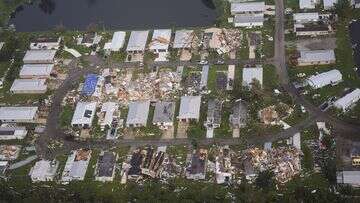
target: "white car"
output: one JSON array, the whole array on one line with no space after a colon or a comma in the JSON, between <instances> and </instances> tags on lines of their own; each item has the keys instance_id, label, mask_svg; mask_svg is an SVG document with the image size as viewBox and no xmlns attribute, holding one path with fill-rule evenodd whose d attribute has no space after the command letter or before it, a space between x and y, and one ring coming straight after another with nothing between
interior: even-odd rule
<instances>
[{"instance_id":1,"label":"white car","mask_svg":"<svg viewBox=\"0 0 360 203\"><path fill-rule=\"evenodd\" d=\"M208 61L206 60L202 60L197 63L200 65L204 65L208 64Z\"/></svg>"}]
</instances>

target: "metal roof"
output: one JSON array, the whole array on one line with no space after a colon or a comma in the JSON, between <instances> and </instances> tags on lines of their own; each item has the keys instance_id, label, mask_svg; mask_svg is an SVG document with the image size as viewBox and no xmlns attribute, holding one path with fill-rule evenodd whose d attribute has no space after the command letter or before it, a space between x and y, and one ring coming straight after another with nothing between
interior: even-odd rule
<instances>
[{"instance_id":1,"label":"metal roof","mask_svg":"<svg viewBox=\"0 0 360 203\"><path fill-rule=\"evenodd\" d=\"M39 63L39 61L42 62L53 61L56 53L56 50L28 50L25 55L23 59L24 63Z\"/></svg>"},{"instance_id":2,"label":"metal roof","mask_svg":"<svg viewBox=\"0 0 360 203\"><path fill-rule=\"evenodd\" d=\"M313 9L315 8L315 4L314 0L299 0L299 5L300 9Z\"/></svg>"},{"instance_id":3,"label":"metal roof","mask_svg":"<svg viewBox=\"0 0 360 203\"><path fill-rule=\"evenodd\" d=\"M31 120L35 118L38 108L39 107L0 107L0 120Z\"/></svg>"},{"instance_id":4,"label":"metal roof","mask_svg":"<svg viewBox=\"0 0 360 203\"><path fill-rule=\"evenodd\" d=\"M231 13L237 13L254 12L264 12L265 10L265 2L245 2L243 3L232 3L231 6Z\"/></svg>"},{"instance_id":5,"label":"metal roof","mask_svg":"<svg viewBox=\"0 0 360 203\"><path fill-rule=\"evenodd\" d=\"M234 23L263 23L264 21L264 14L236 14L234 19Z\"/></svg>"},{"instance_id":6,"label":"metal roof","mask_svg":"<svg viewBox=\"0 0 360 203\"><path fill-rule=\"evenodd\" d=\"M126 32L120 31L116 31L118 32L114 32L110 46L110 50L113 51L118 51L124 46L125 40Z\"/></svg>"},{"instance_id":7,"label":"metal roof","mask_svg":"<svg viewBox=\"0 0 360 203\"><path fill-rule=\"evenodd\" d=\"M315 75L313 75L307 79L308 84L312 87L316 89L319 88L342 81L342 75L340 71L335 69Z\"/></svg>"},{"instance_id":8,"label":"metal roof","mask_svg":"<svg viewBox=\"0 0 360 203\"><path fill-rule=\"evenodd\" d=\"M296 21L315 21L319 20L319 13L317 12L311 12L309 13L294 13L293 16L293 20Z\"/></svg>"},{"instance_id":9,"label":"metal roof","mask_svg":"<svg viewBox=\"0 0 360 203\"><path fill-rule=\"evenodd\" d=\"M181 119L199 119L200 113L201 100L201 96L182 96L181 99L179 114L178 118Z\"/></svg>"},{"instance_id":10,"label":"metal roof","mask_svg":"<svg viewBox=\"0 0 360 203\"><path fill-rule=\"evenodd\" d=\"M145 126L147 123L147 117L148 119L150 101L148 100L144 100L146 101L138 101L130 102L129 105L129 110L128 112L126 124L129 125L133 125L140 124Z\"/></svg>"},{"instance_id":11,"label":"metal roof","mask_svg":"<svg viewBox=\"0 0 360 203\"><path fill-rule=\"evenodd\" d=\"M190 48L193 38L194 31L192 30L177 30L175 33L175 37L173 45L173 48Z\"/></svg>"},{"instance_id":12,"label":"metal roof","mask_svg":"<svg viewBox=\"0 0 360 203\"><path fill-rule=\"evenodd\" d=\"M299 62L311 62L326 61L330 61L335 60L335 55L334 50L308 50L304 51L300 51L300 55Z\"/></svg>"},{"instance_id":13,"label":"metal roof","mask_svg":"<svg viewBox=\"0 0 360 203\"><path fill-rule=\"evenodd\" d=\"M207 87L208 76L209 70L209 65L204 65L202 68L201 77L200 84L200 88L203 88Z\"/></svg>"},{"instance_id":14,"label":"metal roof","mask_svg":"<svg viewBox=\"0 0 360 203\"><path fill-rule=\"evenodd\" d=\"M175 102L169 102L164 101L160 102L157 102L155 106L154 116L153 119L153 123L166 123L173 122L174 115L175 109Z\"/></svg>"},{"instance_id":15,"label":"metal roof","mask_svg":"<svg viewBox=\"0 0 360 203\"><path fill-rule=\"evenodd\" d=\"M10 89L10 91L15 91L13 92L20 91L46 91L47 89L47 85L45 84L46 80L44 79L15 79Z\"/></svg>"},{"instance_id":16,"label":"metal roof","mask_svg":"<svg viewBox=\"0 0 360 203\"><path fill-rule=\"evenodd\" d=\"M337 2L337 0L323 0L324 8L325 9L329 9L334 7L334 6Z\"/></svg>"},{"instance_id":17,"label":"metal roof","mask_svg":"<svg viewBox=\"0 0 360 203\"><path fill-rule=\"evenodd\" d=\"M262 86L263 82L263 68L261 67L258 67L254 68L245 68L243 69L242 80L242 85L245 86L251 86L251 83L252 85L254 79L258 80L261 86Z\"/></svg>"},{"instance_id":18,"label":"metal roof","mask_svg":"<svg viewBox=\"0 0 360 203\"><path fill-rule=\"evenodd\" d=\"M31 179L39 180L43 180L45 181L47 177L52 177L56 175L56 173L58 166L58 162L55 161L55 162L47 160L40 160L39 162L38 160L32 168L30 172Z\"/></svg>"},{"instance_id":19,"label":"metal roof","mask_svg":"<svg viewBox=\"0 0 360 203\"><path fill-rule=\"evenodd\" d=\"M81 125L86 124L91 125L96 111L96 108L97 102L78 102L76 106L76 108L72 118L71 125Z\"/></svg>"},{"instance_id":20,"label":"metal roof","mask_svg":"<svg viewBox=\"0 0 360 203\"><path fill-rule=\"evenodd\" d=\"M358 88L357 88L351 92L347 94L343 97L334 102L334 106L343 110L344 111L345 111L354 104L360 100L360 89Z\"/></svg>"},{"instance_id":21,"label":"metal roof","mask_svg":"<svg viewBox=\"0 0 360 203\"><path fill-rule=\"evenodd\" d=\"M0 137L3 136L26 136L27 132L26 128L22 126L8 126L4 127L0 127Z\"/></svg>"},{"instance_id":22,"label":"metal roof","mask_svg":"<svg viewBox=\"0 0 360 203\"><path fill-rule=\"evenodd\" d=\"M19 74L20 78L25 77L32 76L36 77L37 76L47 76L49 77L53 69L54 65L52 64L24 64L21 69L21 70Z\"/></svg>"},{"instance_id":23,"label":"metal roof","mask_svg":"<svg viewBox=\"0 0 360 203\"><path fill-rule=\"evenodd\" d=\"M159 30L154 30L151 42L150 43L150 49L153 50L157 50L161 49L166 50L168 49L170 43L171 33L172 32L171 29L157 29Z\"/></svg>"},{"instance_id":24,"label":"metal roof","mask_svg":"<svg viewBox=\"0 0 360 203\"><path fill-rule=\"evenodd\" d=\"M132 31L129 39L126 51L144 51L146 46L148 35L149 31Z\"/></svg>"},{"instance_id":25,"label":"metal roof","mask_svg":"<svg viewBox=\"0 0 360 203\"><path fill-rule=\"evenodd\" d=\"M339 183L355 185L360 185L360 171L339 171L341 172L337 172L337 182Z\"/></svg>"}]
</instances>

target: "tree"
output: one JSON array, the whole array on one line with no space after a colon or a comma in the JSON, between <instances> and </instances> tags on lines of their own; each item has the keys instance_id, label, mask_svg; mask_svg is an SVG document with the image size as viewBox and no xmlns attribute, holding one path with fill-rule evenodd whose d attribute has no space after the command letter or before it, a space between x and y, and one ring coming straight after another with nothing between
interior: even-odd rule
<instances>
[{"instance_id":1,"label":"tree","mask_svg":"<svg viewBox=\"0 0 360 203\"><path fill-rule=\"evenodd\" d=\"M255 181L255 185L259 188L263 190L268 191L271 189L275 186L274 173L270 170L267 170L260 172L257 177Z\"/></svg>"}]
</instances>

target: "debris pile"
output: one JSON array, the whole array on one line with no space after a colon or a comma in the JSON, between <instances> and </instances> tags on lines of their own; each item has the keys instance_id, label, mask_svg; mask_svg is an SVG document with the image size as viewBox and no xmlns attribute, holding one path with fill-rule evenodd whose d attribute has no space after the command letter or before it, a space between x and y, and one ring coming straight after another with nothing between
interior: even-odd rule
<instances>
[{"instance_id":1,"label":"debris pile","mask_svg":"<svg viewBox=\"0 0 360 203\"><path fill-rule=\"evenodd\" d=\"M274 148L268 151L263 150L256 148L246 150L242 158L246 162L251 165L255 172L258 172L268 170L272 170L275 175L275 179L280 183L284 183L290 180L291 178L300 173L300 151L294 148L279 147L281 148Z\"/></svg>"},{"instance_id":2,"label":"debris pile","mask_svg":"<svg viewBox=\"0 0 360 203\"><path fill-rule=\"evenodd\" d=\"M223 29L223 35L220 35L219 38L221 42L223 47L227 47L229 50L230 51L235 50L241 46L242 38L242 34L240 30L234 29Z\"/></svg>"},{"instance_id":3,"label":"debris pile","mask_svg":"<svg viewBox=\"0 0 360 203\"><path fill-rule=\"evenodd\" d=\"M127 77L120 79L119 85L118 98L122 103L126 104L130 101L141 100L163 100L168 99L180 88L180 84L181 78L177 73L173 72L161 72L157 73L155 72L148 74L140 74L138 78L132 81Z\"/></svg>"},{"instance_id":4,"label":"debris pile","mask_svg":"<svg viewBox=\"0 0 360 203\"><path fill-rule=\"evenodd\" d=\"M206 171L207 154L207 150L205 149L200 149L198 150L194 150L193 153L188 155L187 164L186 170L185 173L187 179L198 180L203 180L205 179Z\"/></svg>"},{"instance_id":5,"label":"debris pile","mask_svg":"<svg viewBox=\"0 0 360 203\"><path fill-rule=\"evenodd\" d=\"M142 180L146 177L155 178L160 178L162 174L163 170L164 161L168 161L166 152L166 147L158 147L157 150L154 148L149 146L149 147L135 149L133 152L128 158L122 165L122 179L124 183L128 179L138 181ZM171 173L166 173L170 176Z\"/></svg>"},{"instance_id":6,"label":"debris pile","mask_svg":"<svg viewBox=\"0 0 360 203\"><path fill-rule=\"evenodd\" d=\"M0 160L13 160L17 158L20 152L20 146L14 145L0 145Z\"/></svg>"}]
</instances>

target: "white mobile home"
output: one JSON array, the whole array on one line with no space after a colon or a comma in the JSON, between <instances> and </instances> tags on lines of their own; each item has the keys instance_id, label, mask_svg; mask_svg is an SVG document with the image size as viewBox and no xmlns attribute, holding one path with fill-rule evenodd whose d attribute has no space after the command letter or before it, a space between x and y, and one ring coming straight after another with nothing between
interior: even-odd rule
<instances>
[{"instance_id":1,"label":"white mobile home","mask_svg":"<svg viewBox=\"0 0 360 203\"><path fill-rule=\"evenodd\" d=\"M118 32L114 32L111 42L107 43L106 43L105 47L106 45L110 51L114 51L115 52L120 50L124 46L125 42L126 32L120 31L116 31Z\"/></svg>"},{"instance_id":2,"label":"white mobile home","mask_svg":"<svg viewBox=\"0 0 360 203\"><path fill-rule=\"evenodd\" d=\"M264 22L264 14L260 13L262 14L239 14L235 15L234 20L234 26L237 27L245 27L249 28L256 27L262 27Z\"/></svg>"},{"instance_id":3,"label":"white mobile home","mask_svg":"<svg viewBox=\"0 0 360 203\"><path fill-rule=\"evenodd\" d=\"M25 55L23 59L24 64L43 64L54 63L55 53L56 55L56 50L28 50Z\"/></svg>"},{"instance_id":4,"label":"white mobile home","mask_svg":"<svg viewBox=\"0 0 360 203\"><path fill-rule=\"evenodd\" d=\"M49 78L54 66L53 64L24 64L21 69L19 75L20 78L23 79L44 79Z\"/></svg>"},{"instance_id":5,"label":"white mobile home","mask_svg":"<svg viewBox=\"0 0 360 203\"><path fill-rule=\"evenodd\" d=\"M180 121L187 122L191 120L195 120L198 121L200 117L200 116L201 96L182 96L181 99L179 114L178 118Z\"/></svg>"},{"instance_id":6,"label":"white mobile home","mask_svg":"<svg viewBox=\"0 0 360 203\"><path fill-rule=\"evenodd\" d=\"M0 128L0 140L7 140L20 139L24 139L28 132L25 127L15 126L3 126L1 127Z\"/></svg>"},{"instance_id":7,"label":"white mobile home","mask_svg":"<svg viewBox=\"0 0 360 203\"><path fill-rule=\"evenodd\" d=\"M34 166L31 169L29 175L32 181L32 182L36 182L53 181L55 176L56 176L57 169L59 165L59 161L53 160L52 161L46 160L41 160L37 162L36 162Z\"/></svg>"},{"instance_id":8,"label":"white mobile home","mask_svg":"<svg viewBox=\"0 0 360 203\"><path fill-rule=\"evenodd\" d=\"M46 80L44 79L15 79L10 89L10 93L11 92L14 94L42 94L46 93L47 89Z\"/></svg>"},{"instance_id":9,"label":"white mobile home","mask_svg":"<svg viewBox=\"0 0 360 203\"><path fill-rule=\"evenodd\" d=\"M37 117L37 115L38 107L0 107L0 121L6 123L33 123L36 121Z\"/></svg>"},{"instance_id":10,"label":"white mobile home","mask_svg":"<svg viewBox=\"0 0 360 203\"><path fill-rule=\"evenodd\" d=\"M300 56L298 59L298 66L321 65L330 64L335 63L335 55L334 50L314 50L308 51L310 50L306 51L300 51Z\"/></svg>"},{"instance_id":11,"label":"white mobile home","mask_svg":"<svg viewBox=\"0 0 360 203\"><path fill-rule=\"evenodd\" d=\"M130 35L130 36L126 50L127 52L134 53L143 53L145 50L148 37L149 31L132 31Z\"/></svg>"},{"instance_id":12,"label":"white mobile home","mask_svg":"<svg viewBox=\"0 0 360 203\"><path fill-rule=\"evenodd\" d=\"M231 14L236 15L234 14L252 13L261 13L265 12L266 8L265 6L265 2L245 2L241 3L232 3L231 6Z\"/></svg>"},{"instance_id":13,"label":"white mobile home","mask_svg":"<svg viewBox=\"0 0 360 203\"><path fill-rule=\"evenodd\" d=\"M342 81L342 76L341 72L335 69L333 70L332 70L315 75L313 75L307 79L307 83L314 89L316 89L329 85L335 85Z\"/></svg>"},{"instance_id":14,"label":"white mobile home","mask_svg":"<svg viewBox=\"0 0 360 203\"><path fill-rule=\"evenodd\" d=\"M92 126L92 124L96 110L97 103L95 102L78 102L76 106L76 108L72 118L71 125L74 127L79 127L88 128Z\"/></svg>"},{"instance_id":15,"label":"white mobile home","mask_svg":"<svg viewBox=\"0 0 360 203\"><path fill-rule=\"evenodd\" d=\"M129 105L129 109L127 117L126 126L129 127L139 127L146 126L149 112L150 101L148 100L144 101L138 101L130 102Z\"/></svg>"},{"instance_id":16,"label":"white mobile home","mask_svg":"<svg viewBox=\"0 0 360 203\"><path fill-rule=\"evenodd\" d=\"M360 89L358 88L357 88L343 97L334 102L334 106L339 109L340 109L344 112L345 112L357 103L360 99Z\"/></svg>"}]
</instances>

